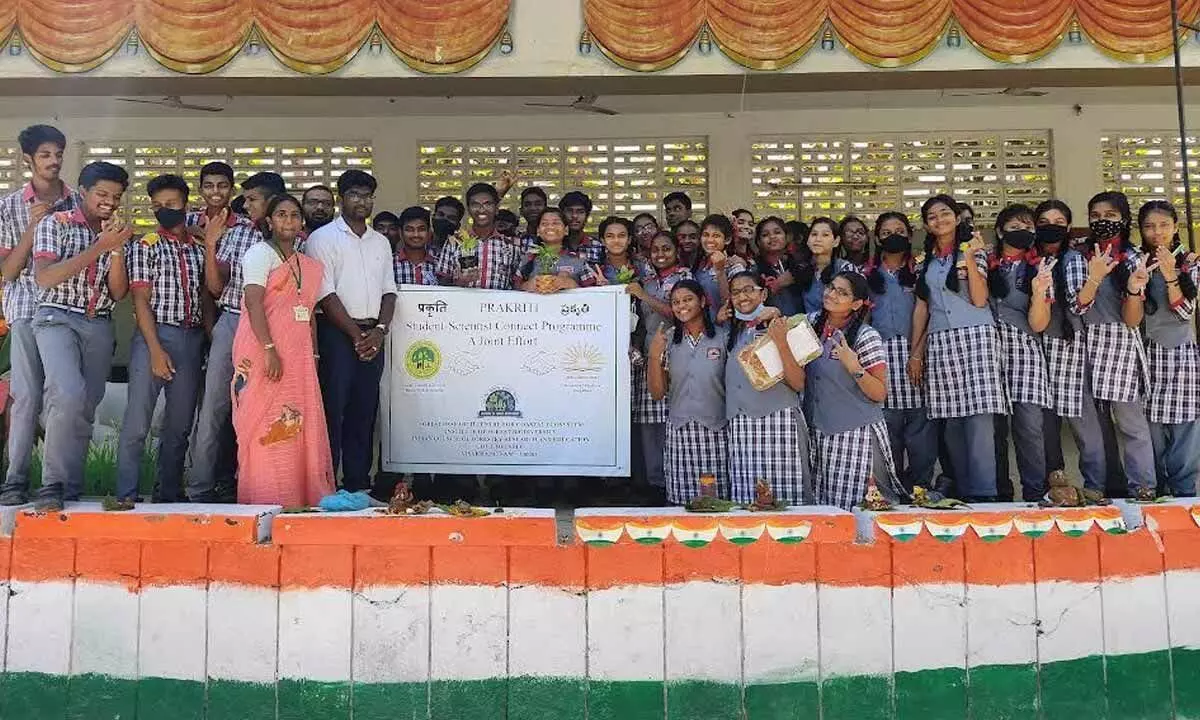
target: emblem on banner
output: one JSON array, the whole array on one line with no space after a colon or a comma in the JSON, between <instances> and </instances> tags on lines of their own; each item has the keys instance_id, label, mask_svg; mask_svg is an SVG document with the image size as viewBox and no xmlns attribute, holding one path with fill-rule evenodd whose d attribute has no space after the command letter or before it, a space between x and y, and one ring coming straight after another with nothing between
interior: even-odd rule
<instances>
[{"instance_id":1,"label":"emblem on banner","mask_svg":"<svg viewBox=\"0 0 1200 720\"><path fill-rule=\"evenodd\" d=\"M504 388L493 389L484 399L484 409L478 412L478 418L499 417L522 417L522 413L518 411L516 399L512 392Z\"/></svg>"},{"instance_id":2,"label":"emblem on banner","mask_svg":"<svg viewBox=\"0 0 1200 720\"><path fill-rule=\"evenodd\" d=\"M436 376L441 367L442 360L440 351L437 345L427 340L418 340L410 345L405 354L405 369L411 377L420 380L427 380Z\"/></svg>"}]
</instances>

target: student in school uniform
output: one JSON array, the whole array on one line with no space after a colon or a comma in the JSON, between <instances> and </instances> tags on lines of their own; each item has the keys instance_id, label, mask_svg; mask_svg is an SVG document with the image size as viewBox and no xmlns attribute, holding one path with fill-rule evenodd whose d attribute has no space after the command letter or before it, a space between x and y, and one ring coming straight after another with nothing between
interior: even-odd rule
<instances>
[{"instance_id":1,"label":"student in school uniform","mask_svg":"<svg viewBox=\"0 0 1200 720\"><path fill-rule=\"evenodd\" d=\"M648 364L648 384L651 395L656 399L667 398L669 407L664 456L667 502L673 505L685 504L701 494L701 477L712 477L717 497L728 499L730 494L728 471L729 453L726 432L725 386L727 331L713 325L703 288L693 278L677 282L670 295L674 320L670 331L665 324L659 327L650 342Z\"/></svg>"},{"instance_id":2,"label":"student in school uniform","mask_svg":"<svg viewBox=\"0 0 1200 720\"><path fill-rule=\"evenodd\" d=\"M63 508L64 490L76 478L82 479L97 406L103 397L113 355L112 307L127 294L129 285L123 252L132 232L116 215L129 180L125 170L108 162L93 162L84 167L78 179L80 202L76 208L47 215L36 226L33 253L39 305L32 322L44 371L45 439L43 449L42 485L33 504L39 512L57 512Z\"/></svg>"},{"instance_id":3,"label":"student in school uniform","mask_svg":"<svg viewBox=\"0 0 1200 720\"><path fill-rule=\"evenodd\" d=\"M700 234L701 230L698 224L690 219L685 219L676 226L672 226L675 242L681 263L690 269L695 268L702 259L702 249L700 245Z\"/></svg>"},{"instance_id":4,"label":"student in school uniform","mask_svg":"<svg viewBox=\"0 0 1200 720\"><path fill-rule=\"evenodd\" d=\"M733 314L729 327L725 373L725 403L729 452L729 470L732 501L747 504L754 500L756 480L763 479L771 485L775 498L790 505L811 503L812 476L809 466L809 430L801 408L799 393L805 388L805 370L792 355L787 339L788 325L775 309L766 307L767 290L758 274L742 270L730 280ZM739 353L765 333L778 350L784 367L784 380L762 392L754 388L738 359Z\"/></svg>"},{"instance_id":5,"label":"student in school uniform","mask_svg":"<svg viewBox=\"0 0 1200 720\"><path fill-rule=\"evenodd\" d=\"M639 356L633 364L632 408L631 421L640 436L647 481L654 488L665 488L665 477L663 465L668 414L666 399L652 397L647 384L648 365L656 360L650 355L649 345L659 328L672 322L673 314L670 302L670 293L680 281L692 278L690 270L680 264L674 238L668 231L659 231L650 244L649 258L653 272L640 289L631 285L630 292L638 299L641 331Z\"/></svg>"},{"instance_id":6,"label":"student in school uniform","mask_svg":"<svg viewBox=\"0 0 1200 720\"><path fill-rule=\"evenodd\" d=\"M42 410L44 374L32 324L39 291L34 278L33 249L37 224L49 214L75 209L78 201L74 192L60 177L66 138L58 129L47 125L32 125L18 135L22 161L32 175L30 181L0 200L0 258L3 275L3 313L9 327L11 405L8 415L8 471L0 492L0 506L24 505L28 497L30 467ZM66 491L68 499L75 499L80 489L75 486L81 478L70 478L72 487Z\"/></svg>"},{"instance_id":7,"label":"student in school uniform","mask_svg":"<svg viewBox=\"0 0 1200 720\"><path fill-rule=\"evenodd\" d=\"M753 213L746 209L740 208L731 213L734 229L734 236L727 254L739 256L747 270L751 267L757 254L755 243L756 235L756 225Z\"/></svg>"},{"instance_id":8,"label":"student in school uniform","mask_svg":"<svg viewBox=\"0 0 1200 720\"><path fill-rule=\"evenodd\" d=\"M137 328L132 341L127 400L118 442L117 469L117 502L122 509L132 509L138 500L138 482L146 438L160 393L166 393L156 472L156 502L176 502L181 499L184 464L201 385L206 341L201 298L204 291L204 247L186 231L187 205L190 189L183 177L168 174L155 177L146 186L158 228L131 244L128 254L128 274Z\"/></svg>"},{"instance_id":9,"label":"student in school uniform","mask_svg":"<svg viewBox=\"0 0 1200 720\"><path fill-rule=\"evenodd\" d=\"M395 248L394 267L396 284L439 285L436 270L436 259L429 253L428 248L432 238L429 212L420 206L405 208L398 219L400 242Z\"/></svg>"},{"instance_id":10,"label":"student in school uniform","mask_svg":"<svg viewBox=\"0 0 1200 720\"><path fill-rule=\"evenodd\" d=\"M745 263L739 257L727 255L726 249L733 239L733 225L726 216L713 214L706 217L701 224L701 251L696 264L692 269L694 277L705 290L708 306L715 310L724 307L729 301L729 278L731 274L745 269Z\"/></svg>"},{"instance_id":11,"label":"student in school uniform","mask_svg":"<svg viewBox=\"0 0 1200 720\"><path fill-rule=\"evenodd\" d=\"M232 169L212 165L202 170L202 191L207 199L205 212L192 216L190 223L203 227L205 256L204 277L207 291L216 301L218 317L212 331L193 453L195 461L187 479L187 496L193 502L216 502L219 488L232 488L235 474L236 440L233 431L230 387L234 374L232 358L233 344L241 314L243 297L242 258L249 248L263 239L258 227L265 221L267 203L276 195L285 193L284 178L273 172L256 173L241 183L247 218L236 216L228 209L218 207L203 188L207 178L217 176L232 178Z\"/></svg>"},{"instance_id":12,"label":"student in school uniform","mask_svg":"<svg viewBox=\"0 0 1200 720\"><path fill-rule=\"evenodd\" d=\"M1040 334L1048 326L1053 295L1052 269L1057 260L1043 258L1037 253L1034 212L1025 205L1011 205L1000 211L995 223L996 245L989 262L988 285L1000 343L1001 372L1012 407L1011 419L997 415L997 465L1005 469L998 473L998 493L1012 486L1007 471L1008 438L1011 434L1019 472L1023 500L1029 502L1041 500L1045 494L1047 473L1043 437L1043 414L1051 405L1047 365Z\"/></svg>"},{"instance_id":13,"label":"student in school uniform","mask_svg":"<svg viewBox=\"0 0 1200 720\"><path fill-rule=\"evenodd\" d=\"M865 267L871 256L870 251L871 235L865 222L856 216L848 215L839 222L839 234L841 238L845 258L851 265L860 270Z\"/></svg>"},{"instance_id":14,"label":"student in school uniform","mask_svg":"<svg viewBox=\"0 0 1200 720\"><path fill-rule=\"evenodd\" d=\"M578 191L571 191L562 196L558 207L566 219L567 233L563 243L569 250L590 263L600 263L603 258L603 246L600 240L584 232L593 207L590 197L585 193Z\"/></svg>"},{"instance_id":15,"label":"student in school uniform","mask_svg":"<svg viewBox=\"0 0 1200 720\"><path fill-rule=\"evenodd\" d=\"M538 242L533 245L514 275L513 286L528 292L549 293L582 287L590 287L597 284L597 275L591 263L577 252L568 249L564 244L568 230L566 213L558 208L547 208L540 216L537 224ZM538 280L550 275L554 281L547 283Z\"/></svg>"},{"instance_id":16,"label":"student in school uniform","mask_svg":"<svg viewBox=\"0 0 1200 720\"><path fill-rule=\"evenodd\" d=\"M1197 346L1194 318L1200 273L1195 256L1181 242L1178 232L1178 216L1174 207L1165 201L1151 201L1141 206L1138 216L1143 251L1151 255L1156 268L1147 284L1143 325L1149 364L1150 386L1147 409L1156 461L1159 489L1177 497L1190 497L1196 495L1196 479L1200 469L1200 350Z\"/></svg>"},{"instance_id":17,"label":"student in school uniform","mask_svg":"<svg viewBox=\"0 0 1200 720\"><path fill-rule=\"evenodd\" d=\"M1143 407L1150 389L1146 352L1138 330L1144 316L1145 290L1149 277L1147 259L1130 244L1132 215L1126 195L1116 192L1103 192L1093 197L1088 204L1090 238L1065 256L1066 300L1070 311L1082 318L1087 378L1092 395L1101 402L1099 413L1110 415L1120 438L1128 492L1131 497L1142 501L1154 499L1156 487L1154 453L1149 426Z\"/></svg>"},{"instance_id":18,"label":"student in school uniform","mask_svg":"<svg viewBox=\"0 0 1200 720\"><path fill-rule=\"evenodd\" d=\"M469 231L451 233L438 255L437 270L441 284L495 290L512 290L512 280L524 256L521 251L497 231L495 223L500 197L496 187L486 183L478 183L471 186L466 193L467 206L472 222ZM437 217L435 212L434 223L435 233L450 220ZM438 209L444 212L454 208L447 204Z\"/></svg>"},{"instance_id":19,"label":"student in school uniform","mask_svg":"<svg viewBox=\"0 0 1200 720\"><path fill-rule=\"evenodd\" d=\"M865 267L872 306L869 317L870 324L882 337L887 371L887 392L883 407L892 452L903 486L910 491L915 484L929 489L937 459L937 424L929 419L920 386L912 382L907 373L917 277L911 245L912 229L908 216L893 211L880 214L875 224L878 241L875 254Z\"/></svg>"},{"instance_id":20,"label":"student in school uniform","mask_svg":"<svg viewBox=\"0 0 1200 720\"><path fill-rule=\"evenodd\" d=\"M778 308L783 317L791 316L803 312L803 299L796 291L796 278L797 267L792 255L787 249L786 223L782 219L775 216L768 216L760 221L754 229L755 246L759 249L754 264L754 270L759 273L768 292L767 305Z\"/></svg>"},{"instance_id":21,"label":"student in school uniform","mask_svg":"<svg viewBox=\"0 0 1200 720\"><path fill-rule=\"evenodd\" d=\"M805 313L820 312L823 308L823 300L825 288L836 274L852 267L842 256L841 238L839 225L829 217L819 217L814 219L809 227L806 241L798 245L797 250L798 269L796 275L796 292L801 296Z\"/></svg>"},{"instance_id":22,"label":"student in school uniform","mask_svg":"<svg viewBox=\"0 0 1200 720\"><path fill-rule=\"evenodd\" d=\"M869 287L866 279L855 270L845 270L836 274L825 287L824 309L809 315L809 320L823 344L823 354L805 366L806 394L812 428L816 502L849 510L863 500L872 478L885 497L896 499L906 497L895 470L882 408L887 392L887 372L884 345L879 333L867 324Z\"/></svg>"},{"instance_id":23,"label":"student in school uniform","mask_svg":"<svg viewBox=\"0 0 1200 720\"><path fill-rule=\"evenodd\" d=\"M997 496L994 415L1010 412L999 370L1000 353L995 321L988 302L987 265L982 238L974 230L969 238L959 236L958 203L948 196L940 195L928 199L921 208L926 231L924 255L918 274L908 370L912 381L923 383L929 418L944 421L944 434L960 498L969 501L987 501Z\"/></svg>"},{"instance_id":24,"label":"student in school uniform","mask_svg":"<svg viewBox=\"0 0 1200 720\"><path fill-rule=\"evenodd\" d=\"M1080 317L1069 311L1066 296L1065 255L1070 248L1071 210L1064 202L1052 199L1039 204L1035 211L1038 254L1058 260L1052 270L1054 300L1050 309L1050 320L1041 337L1047 361L1052 406L1043 419L1044 448L1048 473L1065 469L1061 440L1062 425L1065 420L1078 449L1078 469L1086 488L1102 491L1105 487L1106 457L1102 429L1086 375L1085 344Z\"/></svg>"},{"instance_id":25,"label":"student in school uniform","mask_svg":"<svg viewBox=\"0 0 1200 720\"><path fill-rule=\"evenodd\" d=\"M635 301L635 309L645 292L644 285L653 276L654 271L647 260L643 260L636 252L634 246L635 233L633 223L624 218L609 216L599 224L599 234L605 248L604 259L599 266L600 273L606 284L624 284Z\"/></svg>"},{"instance_id":26,"label":"student in school uniform","mask_svg":"<svg viewBox=\"0 0 1200 720\"><path fill-rule=\"evenodd\" d=\"M633 218L634 235L636 240L634 254L648 262L649 260L651 242L660 230L658 221L652 214L642 212Z\"/></svg>"}]
</instances>

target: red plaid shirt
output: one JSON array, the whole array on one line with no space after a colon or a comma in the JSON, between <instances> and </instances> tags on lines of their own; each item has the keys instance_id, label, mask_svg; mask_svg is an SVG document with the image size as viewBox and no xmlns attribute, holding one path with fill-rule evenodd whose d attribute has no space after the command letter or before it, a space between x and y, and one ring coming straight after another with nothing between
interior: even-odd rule
<instances>
[{"instance_id":1,"label":"red plaid shirt","mask_svg":"<svg viewBox=\"0 0 1200 720\"><path fill-rule=\"evenodd\" d=\"M107 282L112 260L112 252L106 252L78 273L55 286L40 290L38 301L40 305L85 312L90 316L108 316L114 304ZM47 216L37 225L33 250L35 260L49 260L56 263L83 253L95 242L99 234L92 230L81 210L77 208L70 211L60 211Z\"/></svg>"},{"instance_id":2,"label":"red plaid shirt","mask_svg":"<svg viewBox=\"0 0 1200 720\"><path fill-rule=\"evenodd\" d=\"M243 285L241 260L247 250L254 244L263 240L262 236L249 219L231 213L226 225L227 229L223 235L216 252L217 262L230 267L230 276L221 295L217 300L218 305L227 310L240 312L243 293ZM208 217L202 212L195 212L188 215L187 224L204 227Z\"/></svg>"},{"instance_id":3,"label":"red plaid shirt","mask_svg":"<svg viewBox=\"0 0 1200 720\"><path fill-rule=\"evenodd\" d=\"M151 288L150 306L156 321L170 326L199 327L202 321L200 294L203 286L204 247L189 237L178 238L160 227L157 232L146 235L131 245L127 260L130 288Z\"/></svg>"}]
</instances>

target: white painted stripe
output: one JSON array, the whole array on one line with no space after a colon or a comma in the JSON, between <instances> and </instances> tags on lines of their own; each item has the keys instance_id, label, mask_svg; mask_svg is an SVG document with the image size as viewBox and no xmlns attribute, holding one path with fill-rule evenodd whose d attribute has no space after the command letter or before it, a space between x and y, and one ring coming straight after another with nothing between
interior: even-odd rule
<instances>
[{"instance_id":1,"label":"white painted stripe","mask_svg":"<svg viewBox=\"0 0 1200 720\"><path fill-rule=\"evenodd\" d=\"M1173 647L1182 647L1200 649L1200 612L1197 612L1197 604L1200 600L1200 571L1190 570L1178 570L1166 572L1166 582L1168 602L1168 619L1171 643Z\"/></svg>"},{"instance_id":2,"label":"white painted stripe","mask_svg":"<svg viewBox=\"0 0 1200 720\"><path fill-rule=\"evenodd\" d=\"M966 661L966 629L965 586L960 583L933 583L914 586L909 585L894 587L892 604L895 652L894 656L895 672L910 672L943 668L964 668Z\"/></svg>"},{"instance_id":3,"label":"white painted stripe","mask_svg":"<svg viewBox=\"0 0 1200 720\"><path fill-rule=\"evenodd\" d=\"M273 683L276 677L277 647L278 591L271 589L215 582L210 585L208 593L208 632L207 675L214 679L258 683Z\"/></svg>"},{"instance_id":4,"label":"white painted stripe","mask_svg":"<svg viewBox=\"0 0 1200 720\"><path fill-rule=\"evenodd\" d=\"M101 674L116 678L133 679L138 676L138 649L139 595L118 584L77 581L75 588L72 636L72 674Z\"/></svg>"},{"instance_id":5,"label":"white painted stripe","mask_svg":"<svg viewBox=\"0 0 1200 720\"><path fill-rule=\"evenodd\" d=\"M822 586L818 590L819 622L822 677L862 675L886 675L892 673L892 621L891 588Z\"/></svg>"},{"instance_id":6,"label":"white painted stripe","mask_svg":"<svg viewBox=\"0 0 1200 720\"><path fill-rule=\"evenodd\" d=\"M741 682L740 603L740 591L736 584L705 582L690 582L665 587L666 647L666 681L703 680L737 684Z\"/></svg>"},{"instance_id":7,"label":"white painted stripe","mask_svg":"<svg viewBox=\"0 0 1200 720\"><path fill-rule=\"evenodd\" d=\"M1129 654L1161 651L1168 648L1167 612L1164 581L1161 575L1115 579L1105 579L1101 586L1105 619L1104 630L1105 651L1109 655Z\"/></svg>"},{"instance_id":8,"label":"white painted stripe","mask_svg":"<svg viewBox=\"0 0 1200 720\"><path fill-rule=\"evenodd\" d=\"M279 677L327 682L347 682L351 677L351 653L352 607L351 594L348 589L320 588L310 589L282 590L279 594Z\"/></svg>"},{"instance_id":9,"label":"white painted stripe","mask_svg":"<svg viewBox=\"0 0 1200 720\"><path fill-rule=\"evenodd\" d=\"M141 591L139 633L139 676L144 677L155 677L172 679L201 681L205 680L207 590L204 586L180 585L143 587Z\"/></svg>"},{"instance_id":10,"label":"white painted stripe","mask_svg":"<svg viewBox=\"0 0 1200 720\"><path fill-rule=\"evenodd\" d=\"M7 672L37 672L59 675L69 674L71 641L71 623L74 585L73 581L31 582L13 581L8 614Z\"/></svg>"},{"instance_id":11,"label":"white painted stripe","mask_svg":"<svg viewBox=\"0 0 1200 720\"><path fill-rule=\"evenodd\" d=\"M966 586L966 601L968 652L968 668L994 665L1025 665L1034 663L1037 658L1037 620L1035 588L1032 582L1018 585L1004 586L970 584Z\"/></svg>"},{"instance_id":12,"label":"white painted stripe","mask_svg":"<svg viewBox=\"0 0 1200 720\"><path fill-rule=\"evenodd\" d=\"M589 591L587 611L588 669L590 678L603 681L618 681L633 680L662 681L664 671L663 612L663 589L659 587L628 586Z\"/></svg>"},{"instance_id":13,"label":"white painted stripe","mask_svg":"<svg viewBox=\"0 0 1200 720\"><path fill-rule=\"evenodd\" d=\"M1040 634L1038 638L1039 661L1043 663L1075 659L1103 654L1102 609L1099 583L1081 583L1061 581L1043 581L1036 584L1036 594Z\"/></svg>"},{"instance_id":14,"label":"white painted stripe","mask_svg":"<svg viewBox=\"0 0 1200 720\"><path fill-rule=\"evenodd\" d=\"M431 676L433 680L480 680L506 676L507 666L507 587L436 585L431 590L431 653L432 657Z\"/></svg>"},{"instance_id":15,"label":"white painted stripe","mask_svg":"<svg viewBox=\"0 0 1200 720\"><path fill-rule=\"evenodd\" d=\"M515 677L525 676L542 677L583 678L586 674L586 602L582 594L557 588L528 586L512 588L509 593L509 675Z\"/></svg>"},{"instance_id":16,"label":"white painted stripe","mask_svg":"<svg viewBox=\"0 0 1200 720\"><path fill-rule=\"evenodd\" d=\"M353 636L353 676L356 682L369 683L424 682L429 679L429 662L430 634L429 611L430 591L427 586L372 586L353 594L354 631Z\"/></svg>"},{"instance_id":17,"label":"white painted stripe","mask_svg":"<svg viewBox=\"0 0 1200 720\"><path fill-rule=\"evenodd\" d=\"M782 586L751 584L743 588L741 609L744 638L745 682L762 684L801 681L816 681L818 677L818 658L817 595L815 583L800 583Z\"/></svg>"}]
</instances>

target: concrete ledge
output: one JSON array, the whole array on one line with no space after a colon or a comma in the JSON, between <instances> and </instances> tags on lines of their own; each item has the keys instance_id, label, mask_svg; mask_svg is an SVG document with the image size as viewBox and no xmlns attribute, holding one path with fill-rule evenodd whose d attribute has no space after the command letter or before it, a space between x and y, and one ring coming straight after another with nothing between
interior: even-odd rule
<instances>
[{"instance_id":1,"label":"concrete ledge","mask_svg":"<svg viewBox=\"0 0 1200 720\"><path fill-rule=\"evenodd\" d=\"M23 539L36 538L102 538L135 541L176 540L260 543L270 539L270 519L282 510L281 506L267 505L194 504L141 504L128 512L107 512L98 501L68 502L60 513L36 513L26 508L16 515L15 533Z\"/></svg>"},{"instance_id":2,"label":"concrete ledge","mask_svg":"<svg viewBox=\"0 0 1200 720\"><path fill-rule=\"evenodd\" d=\"M444 546L557 546L557 527L554 509L505 508L502 512L476 518L458 517L441 514L403 516L383 514L375 509L344 513L295 513L281 514L272 519L271 540L278 545L348 545L437 547Z\"/></svg>"},{"instance_id":3,"label":"concrete ledge","mask_svg":"<svg viewBox=\"0 0 1200 720\"><path fill-rule=\"evenodd\" d=\"M700 547L714 541L723 541L743 545L766 539L789 543L809 541L822 543L851 542L855 540L855 519L850 513L831 507L806 506L771 512L691 513L682 508L585 508L576 511L576 534L580 540L590 545L601 547L621 543L654 544L671 541L694 547Z\"/></svg>"},{"instance_id":4,"label":"concrete ledge","mask_svg":"<svg viewBox=\"0 0 1200 720\"><path fill-rule=\"evenodd\" d=\"M1050 534L1059 534L1074 537L1089 533L1121 534L1140 528L1142 524L1142 511L1146 506L1116 501L1113 505L1078 508L1042 508L1026 503L995 503L959 510L936 510L902 505L891 511L879 512L855 509L858 541L869 542L889 539L893 542L907 542L924 533L947 542L971 535L981 540L992 542L1017 535L1035 538ZM1186 517L1187 511L1180 509L1179 513Z\"/></svg>"}]
</instances>

